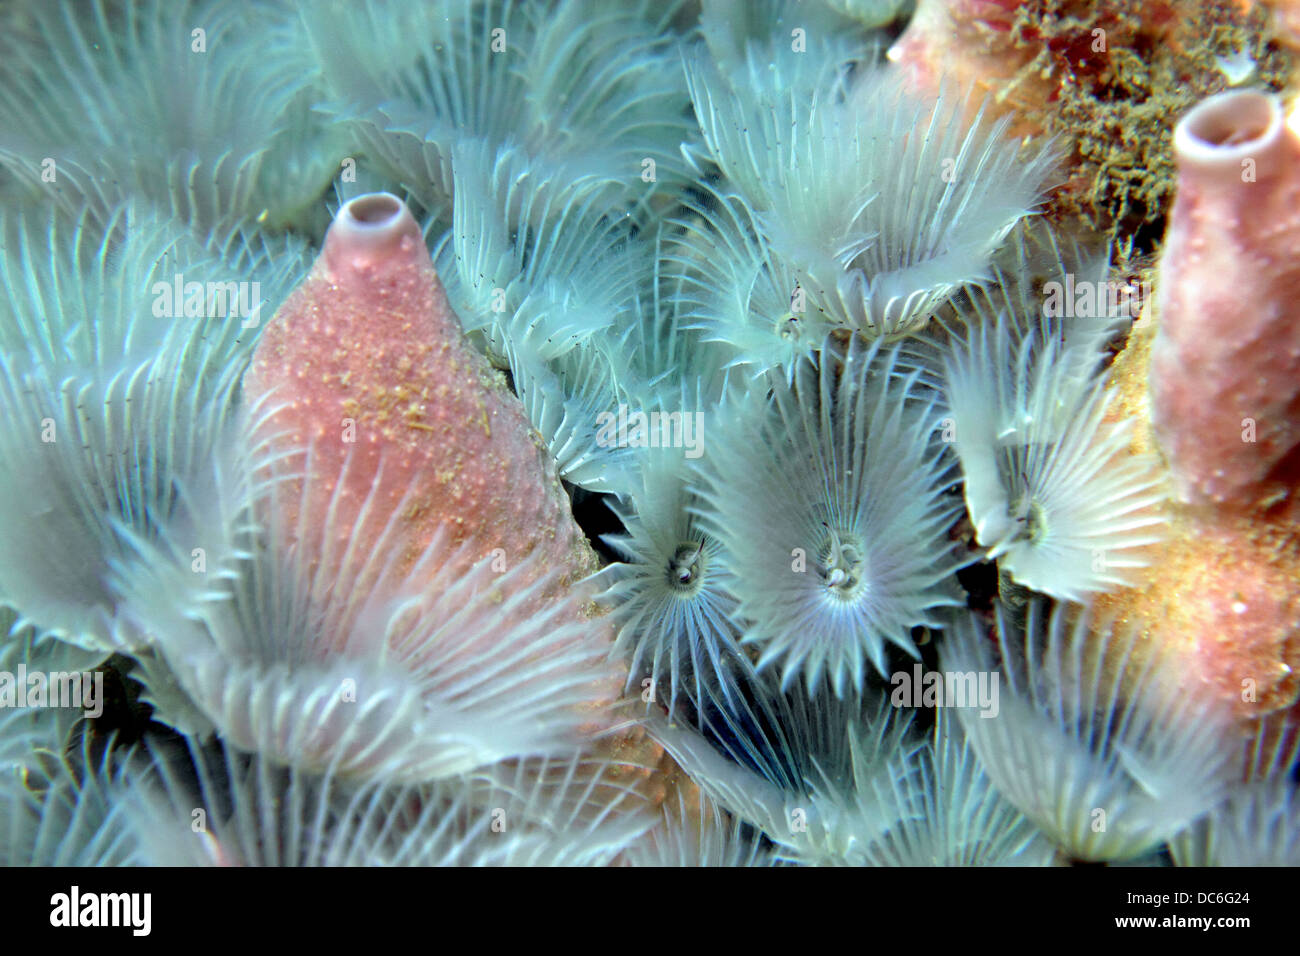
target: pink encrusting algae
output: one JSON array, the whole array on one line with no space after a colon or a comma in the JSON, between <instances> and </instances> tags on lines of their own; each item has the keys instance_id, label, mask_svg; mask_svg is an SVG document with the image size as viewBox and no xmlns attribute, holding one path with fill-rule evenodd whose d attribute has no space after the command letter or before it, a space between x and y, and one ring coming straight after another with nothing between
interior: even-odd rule
<instances>
[{"instance_id":1,"label":"pink encrusting algae","mask_svg":"<svg viewBox=\"0 0 1300 956\"><path fill-rule=\"evenodd\" d=\"M243 384L248 401L266 398L276 410L268 423L282 449L313 449L310 485L300 503L298 486L277 497L277 506L324 514L338 481L344 477L335 525L340 536L352 537L362 525L379 533L394 516L404 527L405 564L413 564L444 523L453 529L451 547L469 543L464 559L472 563L492 556L510 567L539 550L546 555L540 566L564 570L560 580L565 588L596 569L596 560L574 520L552 461L505 383L466 339L444 293L415 220L401 201L385 193L355 198L339 210L312 272L285 302L263 334Z\"/></svg>"}]
</instances>

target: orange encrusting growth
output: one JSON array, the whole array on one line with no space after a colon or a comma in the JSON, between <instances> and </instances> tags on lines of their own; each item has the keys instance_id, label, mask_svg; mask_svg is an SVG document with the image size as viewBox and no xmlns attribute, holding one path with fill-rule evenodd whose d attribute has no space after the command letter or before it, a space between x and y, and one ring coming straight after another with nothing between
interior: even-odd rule
<instances>
[{"instance_id":1,"label":"orange encrusting growth","mask_svg":"<svg viewBox=\"0 0 1300 956\"><path fill-rule=\"evenodd\" d=\"M1172 648L1185 666L1186 692L1205 696L1248 721L1297 707L1300 693L1300 595L1295 582L1300 579L1300 540L1275 528L1252 526L1250 519L1213 517L1190 509L1180 509L1170 526L1170 538L1154 553L1152 564L1137 574L1138 582L1132 587L1097 598L1098 608L1136 626L1163 648Z\"/></svg>"}]
</instances>

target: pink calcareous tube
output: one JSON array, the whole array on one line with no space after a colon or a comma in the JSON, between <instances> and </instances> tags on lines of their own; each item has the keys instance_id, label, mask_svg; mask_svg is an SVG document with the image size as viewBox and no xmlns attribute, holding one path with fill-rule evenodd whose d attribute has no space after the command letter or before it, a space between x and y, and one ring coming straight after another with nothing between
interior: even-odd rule
<instances>
[{"instance_id":1,"label":"pink calcareous tube","mask_svg":"<svg viewBox=\"0 0 1300 956\"><path fill-rule=\"evenodd\" d=\"M323 516L334 498L333 534L373 546L366 536L395 530L409 561L429 544L440 525L451 530L451 545L469 544L463 558L476 561L495 555L509 567L540 550L567 586L592 571L595 561L572 515L553 463L541 448L518 400L468 342L442 288L417 223L398 197L380 192L354 198L338 211L311 273L286 300L263 333L243 382L245 400L273 409L264 430L286 454L311 448L310 473L283 489L277 503L296 527L298 509Z\"/></svg>"},{"instance_id":2,"label":"pink calcareous tube","mask_svg":"<svg viewBox=\"0 0 1300 956\"><path fill-rule=\"evenodd\" d=\"M1296 453L1300 444L1300 141L1286 122L1279 98L1262 92L1238 91L1211 96L1188 113L1176 127L1174 139L1178 170L1178 189L1158 273L1159 328L1153 347L1150 380L1153 426L1184 502L1243 511L1274 508L1288 501L1300 468Z\"/></svg>"}]
</instances>

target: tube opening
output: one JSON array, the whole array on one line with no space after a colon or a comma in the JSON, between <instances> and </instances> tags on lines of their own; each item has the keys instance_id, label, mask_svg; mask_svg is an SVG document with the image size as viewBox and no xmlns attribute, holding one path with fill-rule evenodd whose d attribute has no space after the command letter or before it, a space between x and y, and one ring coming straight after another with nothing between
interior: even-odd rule
<instances>
[{"instance_id":1,"label":"tube opening","mask_svg":"<svg viewBox=\"0 0 1300 956\"><path fill-rule=\"evenodd\" d=\"M362 225L374 227L395 224L402 214L403 206L400 200L388 193L375 193L359 197L349 202L346 207L350 218Z\"/></svg>"},{"instance_id":2,"label":"tube opening","mask_svg":"<svg viewBox=\"0 0 1300 956\"><path fill-rule=\"evenodd\" d=\"M1282 125L1282 109L1276 97L1256 91L1232 91L1208 98L1188 113L1178 125L1175 138L1178 151L1185 156L1209 158L1213 155L1234 155L1272 144L1280 134Z\"/></svg>"}]
</instances>

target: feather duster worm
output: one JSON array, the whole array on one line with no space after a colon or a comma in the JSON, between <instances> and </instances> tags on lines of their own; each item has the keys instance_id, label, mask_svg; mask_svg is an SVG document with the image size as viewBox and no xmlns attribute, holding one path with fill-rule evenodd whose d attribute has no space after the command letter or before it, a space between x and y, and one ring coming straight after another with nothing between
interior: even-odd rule
<instances>
[{"instance_id":1,"label":"feather duster worm","mask_svg":"<svg viewBox=\"0 0 1300 956\"><path fill-rule=\"evenodd\" d=\"M1170 843L1174 861L1181 866L1300 866L1300 788L1295 777L1300 768L1300 728L1292 721L1277 718L1261 721L1247 741L1244 773L1230 781L1232 788L1222 802L1194 826Z\"/></svg>"},{"instance_id":2,"label":"feather duster worm","mask_svg":"<svg viewBox=\"0 0 1300 956\"><path fill-rule=\"evenodd\" d=\"M547 361L560 356L606 326L630 303L634 274L627 223L609 215L601 181L594 177L572 178L562 169L533 161L517 147L495 151L468 147L455 149L453 224L437 255L439 269L447 278L447 296L469 332L482 332L489 352L501 366L508 348L528 359Z\"/></svg>"},{"instance_id":3,"label":"feather duster worm","mask_svg":"<svg viewBox=\"0 0 1300 956\"><path fill-rule=\"evenodd\" d=\"M1090 372L1099 360L1094 342L1074 349L1056 337L1027 334L1016 344L1006 315L993 322L975 323L954 346L947 360L947 396L955 446L962 465L966 502L980 542L1020 584L1057 597L1075 600L1132 581L1129 569L1146 564L1142 548L1159 541L1162 516L1156 507L1165 496L1154 457L1133 454L1129 448L1131 421L1113 425L1105 419L1111 395Z\"/></svg>"},{"instance_id":4,"label":"feather duster worm","mask_svg":"<svg viewBox=\"0 0 1300 956\"><path fill-rule=\"evenodd\" d=\"M196 708L232 745L290 765L347 776L414 781L445 777L512 756L574 750L613 692L613 672L605 663L608 634L597 622L582 621L574 602L538 598L556 587L557 570L543 571L539 554L502 571L472 543L454 546L449 528L438 527L426 550L408 566L402 519L416 492L405 496L387 517L374 490L354 515L342 502L352 476L346 466L325 509L290 506L273 485L268 493L281 507L258 503L252 512L271 513L266 527L238 540L248 557L229 570L231 584L213 589L199 606L174 600L192 574L189 562L146 549L118 583L127 614ZM308 454L304 471L311 473L317 463Z\"/></svg>"},{"instance_id":5,"label":"feather duster worm","mask_svg":"<svg viewBox=\"0 0 1300 956\"><path fill-rule=\"evenodd\" d=\"M921 812L920 793L909 781L918 744L910 734L910 715L894 710L883 699L872 711L857 699L837 701L828 707L809 697L792 705L773 699L770 715L789 727L775 737L753 736L742 728L747 721L738 714L724 718L736 733L723 749L740 763L730 761L701 735L654 719L647 723L652 733L709 798L758 829L777 845L777 860L812 865L868 865L893 829Z\"/></svg>"},{"instance_id":6,"label":"feather duster worm","mask_svg":"<svg viewBox=\"0 0 1300 956\"><path fill-rule=\"evenodd\" d=\"M945 672L999 671L1003 689L995 717L965 707L957 712L970 743L994 786L1071 859L1121 862L1138 858L1188 826L1222 799L1232 747L1224 712L1210 702L1181 692L1179 661L1164 648L1139 646L1138 633L1110 620L1093 621L1086 609L1061 604L1049 613L1043 601L1031 600L1020 621L1003 604L997 608L997 644L990 643L973 616L967 615L944 638L940 659Z\"/></svg>"},{"instance_id":7,"label":"feather duster worm","mask_svg":"<svg viewBox=\"0 0 1300 956\"><path fill-rule=\"evenodd\" d=\"M14 65L0 91L0 162L23 180L38 181L61 208L74 214L87 207L97 222L105 222L120 202L138 195L203 232L231 219L251 221L275 205L275 219L288 217L328 182L330 168L309 162L296 173L277 177L288 193L268 193L258 186L262 168L295 154L278 135L288 118L301 128L309 123L305 93L312 76L276 46L284 41L281 28L260 4L251 8L251 24L220 3L157 0L121 5L96 0L89 4L59 3L31 19L35 36L4 32L0 58Z\"/></svg>"},{"instance_id":8,"label":"feather duster worm","mask_svg":"<svg viewBox=\"0 0 1300 956\"><path fill-rule=\"evenodd\" d=\"M684 180L678 145L690 135L680 66L658 33L675 6L642 1L616 9L588 0L542 9L506 0L458 0L439 7L417 4L394 8L371 1L340 8L311 8L304 17L331 96L325 108L331 115L351 125L389 177L406 185L427 208L452 198L457 144L496 150L513 143L532 159L550 158L565 179L601 181L607 201L637 204L661 187L657 183Z\"/></svg>"},{"instance_id":9,"label":"feather duster worm","mask_svg":"<svg viewBox=\"0 0 1300 956\"><path fill-rule=\"evenodd\" d=\"M17 708L0 711L0 741L29 743L30 748L9 762L0 744L0 863L6 866L124 866L146 862L140 831L131 825L128 789L121 767L108 749L94 747L88 733L78 733L60 711Z\"/></svg>"},{"instance_id":10,"label":"feather duster worm","mask_svg":"<svg viewBox=\"0 0 1300 956\"><path fill-rule=\"evenodd\" d=\"M671 715L678 715L678 697L691 701L699 712L716 703L725 706L733 692L740 638L731 586L730 562L716 539L704 532L694 511L699 500L689 490L687 462L681 454L669 449L643 453L640 463L641 485L632 493L630 505L613 505L630 534L606 539L624 560L605 569L598 577L609 584L601 599L611 606L619 627L616 652L630 659L628 687L650 681L642 698L657 706L665 702Z\"/></svg>"},{"instance_id":11,"label":"feather duster worm","mask_svg":"<svg viewBox=\"0 0 1300 956\"><path fill-rule=\"evenodd\" d=\"M184 748L169 748L153 741L147 758L132 761L129 820L141 823L144 856L161 865L318 866L462 866L605 865L634 843L655 821L646 799L618 779L623 766L612 759L581 755L557 761L534 760L499 766L488 773L418 785L381 778L357 782L325 769L317 772L283 765L258 754L208 746L186 738Z\"/></svg>"},{"instance_id":12,"label":"feather duster worm","mask_svg":"<svg viewBox=\"0 0 1300 956\"><path fill-rule=\"evenodd\" d=\"M985 123L980 115L969 128L949 92L937 102L910 97L885 69L867 67L849 80L844 66L852 54L813 61L775 46L767 55L749 48L745 74L727 78L706 55L698 54L687 64L693 101L711 158L757 213L773 249L795 269L809 296L833 322L871 337L906 333L923 325L936 306L963 283L986 279L991 255L1010 229L1037 205L1053 161L1050 151L1039 146L1025 159L1003 136L1006 122Z\"/></svg>"},{"instance_id":13,"label":"feather duster worm","mask_svg":"<svg viewBox=\"0 0 1300 956\"><path fill-rule=\"evenodd\" d=\"M914 655L911 627L936 623L935 609L958 602L949 579L960 563L947 537L960 505L948 492L952 464L935 432L941 418L937 394L923 383L924 372L900 348L863 347L855 340L843 351L827 343L818 362L802 361L790 385L769 379L770 401L760 389L741 407L725 411L741 422L711 441L701 462L704 474L702 525L731 554L739 616L746 624L745 640L761 649L760 668L780 663L785 687L801 675L811 689L824 676L838 695L862 685L866 663L885 673L887 641Z\"/></svg>"},{"instance_id":14,"label":"feather duster worm","mask_svg":"<svg viewBox=\"0 0 1300 956\"><path fill-rule=\"evenodd\" d=\"M22 610L23 621L86 646L111 647L116 602L108 581L114 561L127 557L129 536L160 537L166 524L197 534L213 513L234 514L246 489L216 481L221 468L232 475L231 460L251 451L232 444L231 418L239 376L261 323L261 309L272 307L284 290L284 276L299 264L298 244L259 245L257 235L235 230L200 243L177 223L131 206L113 212L104 238L88 213L72 227L58 219L44 227L7 220L0 226L12 255L0 269L4 321L0 326L0 449L0 506L8 531L0 545L0 600ZM229 554L227 536L209 525L202 545L214 571ZM243 293L231 274L249 277ZM198 290L174 296L174 287Z\"/></svg>"}]
</instances>

